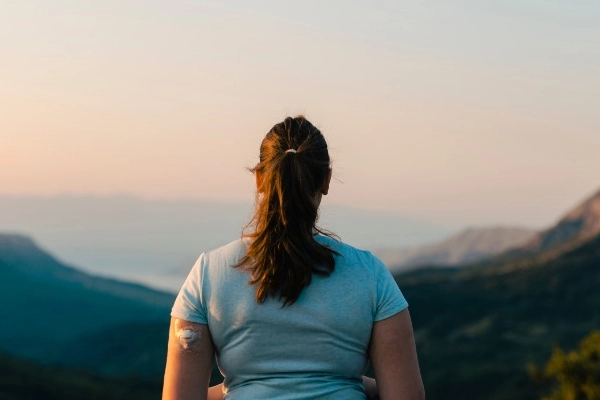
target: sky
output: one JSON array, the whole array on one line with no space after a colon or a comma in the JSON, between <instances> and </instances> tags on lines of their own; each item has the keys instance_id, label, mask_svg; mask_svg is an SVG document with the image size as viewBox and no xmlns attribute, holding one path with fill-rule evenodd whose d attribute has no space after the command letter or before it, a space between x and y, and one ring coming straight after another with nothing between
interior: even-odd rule
<instances>
[{"instance_id":1,"label":"sky","mask_svg":"<svg viewBox=\"0 0 600 400\"><path fill-rule=\"evenodd\" d=\"M269 129L288 115L303 114L321 129L329 143L335 177L327 202L363 209L384 210L431 223L454 227L494 224L546 227L583 198L600 189L600 6L598 1L375 1L303 1L204 1L182 0L26 1L0 0L0 194L44 196L77 195L126 195L149 199L185 199L250 202L253 198L253 180L246 168L257 163L259 142Z\"/></svg>"}]
</instances>

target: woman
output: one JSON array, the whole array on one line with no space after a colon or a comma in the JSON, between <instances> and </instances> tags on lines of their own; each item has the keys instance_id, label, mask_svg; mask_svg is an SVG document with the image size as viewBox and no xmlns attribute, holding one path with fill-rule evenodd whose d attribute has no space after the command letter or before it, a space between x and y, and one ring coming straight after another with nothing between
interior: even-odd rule
<instances>
[{"instance_id":1,"label":"woman","mask_svg":"<svg viewBox=\"0 0 600 400\"><path fill-rule=\"evenodd\" d=\"M257 191L257 207L251 224L252 232L225 246L201 255L192 269L173 306L163 395L163 399L366 399L361 377L370 359L381 399L419 399L424 397L407 303L386 267L371 254L335 240L315 225L322 196L328 194L331 177L330 161L326 142L320 131L303 117L286 119L272 128L263 140L260 149L260 161L254 169ZM223 387L207 388L215 352L224 380Z\"/></svg>"}]
</instances>

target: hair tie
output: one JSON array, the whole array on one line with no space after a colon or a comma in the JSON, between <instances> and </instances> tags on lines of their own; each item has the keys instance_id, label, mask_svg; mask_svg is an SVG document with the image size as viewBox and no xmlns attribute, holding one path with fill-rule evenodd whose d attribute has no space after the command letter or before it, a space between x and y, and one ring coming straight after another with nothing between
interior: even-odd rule
<instances>
[{"instance_id":1,"label":"hair tie","mask_svg":"<svg viewBox=\"0 0 600 400\"><path fill-rule=\"evenodd\" d=\"M292 148L291 148L287 150L286 149L285 153L297 153L297 150Z\"/></svg>"}]
</instances>

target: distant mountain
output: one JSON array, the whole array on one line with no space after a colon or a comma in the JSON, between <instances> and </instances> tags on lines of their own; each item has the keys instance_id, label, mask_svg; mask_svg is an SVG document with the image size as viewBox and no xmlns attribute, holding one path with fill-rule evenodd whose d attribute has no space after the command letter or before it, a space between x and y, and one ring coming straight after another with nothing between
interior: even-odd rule
<instances>
[{"instance_id":1,"label":"distant mountain","mask_svg":"<svg viewBox=\"0 0 600 400\"><path fill-rule=\"evenodd\" d=\"M562 249L566 250L600 234L600 191L599 191L571 210L552 227L541 232L520 248L527 253L540 253L553 249L560 252Z\"/></svg>"},{"instance_id":2,"label":"distant mountain","mask_svg":"<svg viewBox=\"0 0 600 400\"><path fill-rule=\"evenodd\" d=\"M30 239L25 236L0 234L0 318L3 322L0 331L0 350L14 354L29 357L41 361L54 361L64 356L63 345L83 335L91 334L95 331L116 324L154 321L163 324L168 329L169 312L174 298L173 294L149 289L140 285L90 275L63 264L39 247Z\"/></svg>"},{"instance_id":3,"label":"distant mountain","mask_svg":"<svg viewBox=\"0 0 600 400\"><path fill-rule=\"evenodd\" d=\"M512 227L492 227L488 228L470 228L451 236L443 241L428 245L405 249L383 248L373 252L393 271L407 270L419 266L448 266L463 265L494 256L516 246L521 245L534 236L536 232L528 229Z\"/></svg>"},{"instance_id":4,"label":"distant mountain","mask_svg":"<svg viewBox=\"0 0 600 400\"><path fill-rule=\"evenodd\" d=\"M70 285L83 287L88 291L112 295L120 298L129 299L152 307L156 306L163 307L171 302L175 296L170 293L149 289L145 286L95 276L65 265L42 249L28 236L0 233L0 262L5 263L7 267L31 279Z\"/></svg>"}]
</instances>

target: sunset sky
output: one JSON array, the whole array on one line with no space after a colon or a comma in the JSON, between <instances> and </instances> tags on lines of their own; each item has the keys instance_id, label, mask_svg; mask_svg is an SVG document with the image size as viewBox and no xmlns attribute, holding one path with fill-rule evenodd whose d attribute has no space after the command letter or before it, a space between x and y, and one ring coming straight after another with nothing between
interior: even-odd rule
<instances>
[{"instance_id":1,"label":"sunset sky","mask_svg":"<svg viewBox=\"0 0 600 400\"><path fill-rule=\"evenodd\" d=\"M0 195L131 195L151 199L198 199L251 201L253 179L245 168L256 164L260 140L272 125L288 115L303 114L322 130L330 146L336 180L326 201L353 207L393 211L412 218L446 225L504 223L543 227L600 186L600 1L463 1L459 2L401 1L360 2L356 1L233 1L211 2L190 0L0 1Z\"/></svg>"}]
</instances>

